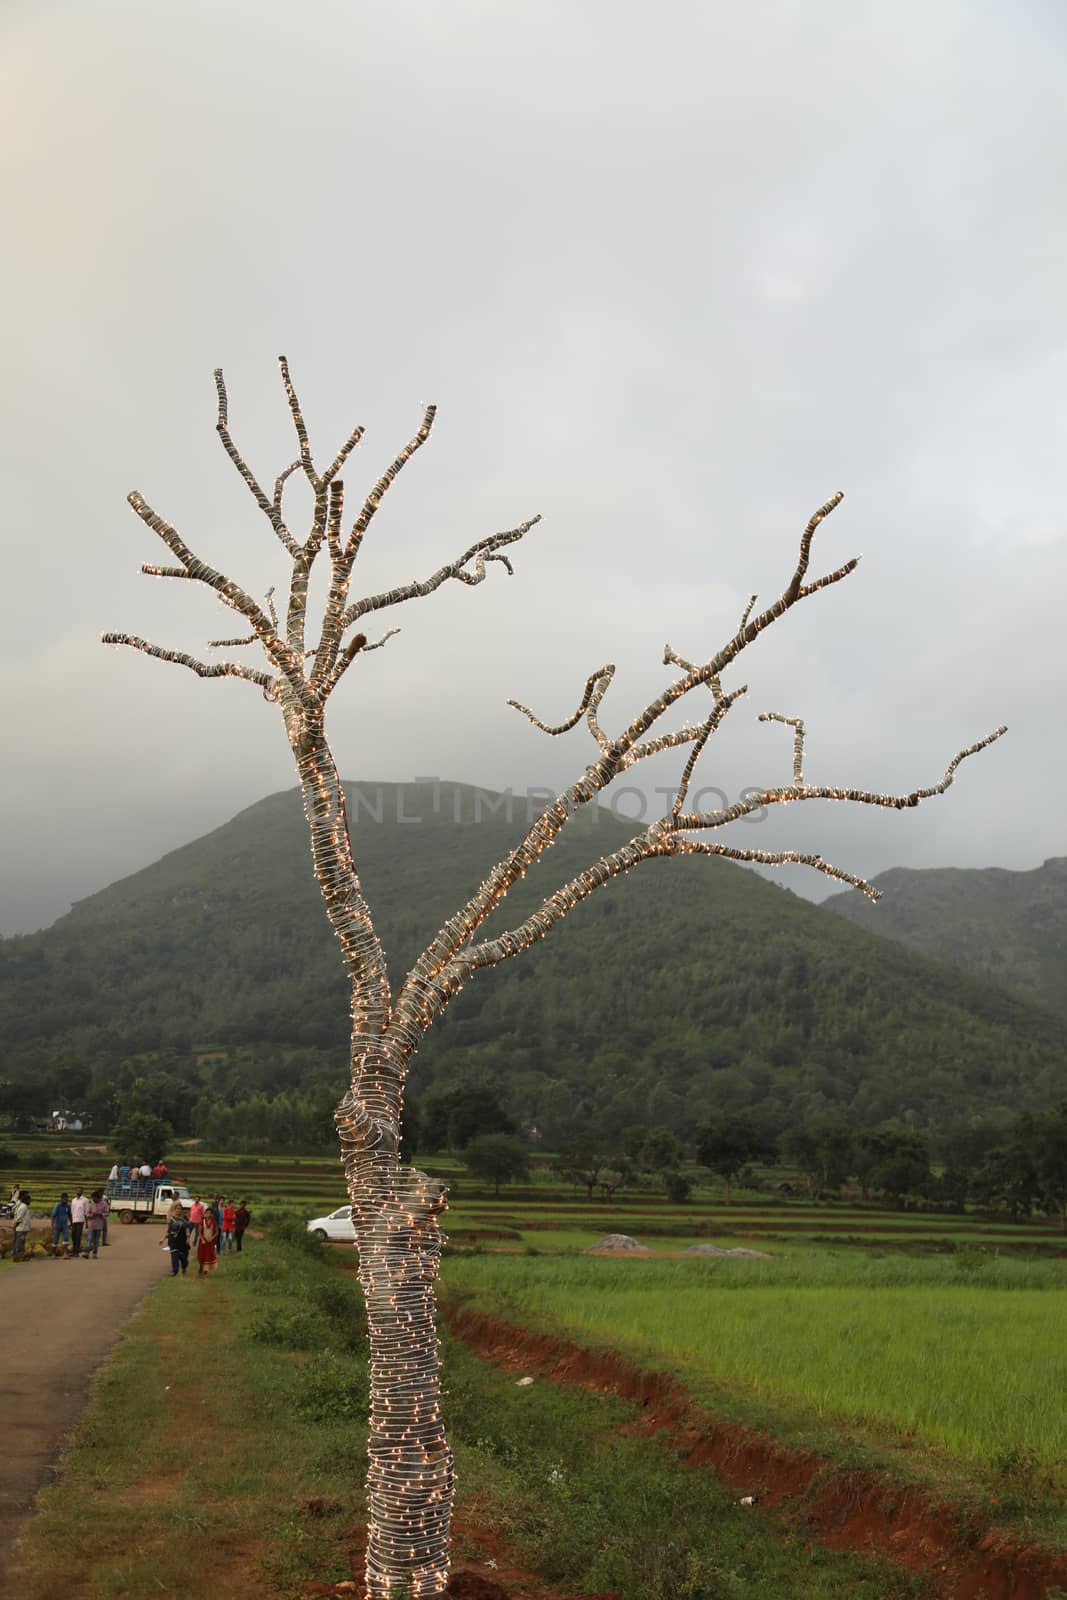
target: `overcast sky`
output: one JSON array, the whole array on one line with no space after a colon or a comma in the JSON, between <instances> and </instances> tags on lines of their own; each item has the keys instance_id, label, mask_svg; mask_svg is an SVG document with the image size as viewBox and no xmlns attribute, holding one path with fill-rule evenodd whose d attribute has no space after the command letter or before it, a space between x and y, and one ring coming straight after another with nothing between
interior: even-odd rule
<instances>
[{"instance_id":1,"label":"overcast sky","mask_svg":"<svg viewBox=\"0 0 1067 1600\"><path fill-rule=\"evenodd\" d=\"M807 718L810 780L902 789L938 779L954 750L1008 721L1010 736L965 767L949 795L903 815L810 805L742 830L741 843L814 849L867 876L893 865L1032 865L1067 850L1062 807L1067 495L1067 13L1053 0L634 4L627 0L435 0L145 4L143 0L8 0L0 15L4 302L4 723L0 932L27 930L296 779L278 714L248 684L214 681L99 643L101 629L124 629L196 654L237 624L206 592L138 575L167 554L123 502L136 486L202 556L259 594L286 581L286 559L214 437L213 366L226 368L233 432L264 479L295 453L275 358L287 352L319 453L328 460L355 421L368 431L345 475L350 497L370 484L435 400L439 425L373 525L355 587L366 593L426 575L477 537L541 511L545 521L479 589L455 584L390 616L403 633L352 669L332 706L331 738L345 777L397 781L432 773L493 787L565 784L591 757L584 728L552 742L504 705L512 694L552 721L571 714L587 673L607 659L619 665L603 718L614 729L666 681L662 645L703 658L733 632L749 591L770 599L787 580L806 516L839 486L847 499L818 537L814 571L863 553L857 574L791 614L734 669L751 691L702 761L702 780L726 790L790 780L790 732L753 721L763 709ZM775 876L804 892L823 889L792 868Z\"/></svg>"}]
</instances>

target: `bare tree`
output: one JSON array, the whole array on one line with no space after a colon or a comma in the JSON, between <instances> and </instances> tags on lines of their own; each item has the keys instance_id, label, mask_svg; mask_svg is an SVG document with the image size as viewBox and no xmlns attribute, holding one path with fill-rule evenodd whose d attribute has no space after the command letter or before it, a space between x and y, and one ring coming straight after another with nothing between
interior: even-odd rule
<instances>
[{"instance_id":1,"label":"bare tree","mask_svg":"<svg viewBox=\"0 0 1067 1600\"><path fill-rule=\"evenodd\" d=\"M441 1594L447 1585L454 1468L442 1421L433 1284L440 1258L444 1185L398 1160L406 1070L425 1032L467 981L543 939L580 901L641 862L678 855L719 856L742 862L801 863L877 898L867 882L810 853L751 849L720 841L720 830L762 807L822 799L899 809L947 790L961 761L1001 736L1002 728L954 756L939 782L900 796L807 782L804 773L804 726L801 719L770 712L761 717L793 728L793 782L763 789L732 805L711 812L686 809L689 788L699 757L747 687L723 688L722 675L759 635L795 605L849 576L857 559L813 580L807 574L815 532L843 496L834 494L804 528L794 569L780 595L762 612L751 597L734 635L708 658L690 662L667 646L663 662L676 670L666 688L615 734L601 726L601 706L616 669L608 663L589 675L576 712L557 726L512 701L538 728L557 737L584 720L596 746L593 761L536 819L509 855L494 866L478 890L442 927L395 989L359 879L340 780L325 734L327 702L358 655L383 645L395 629L370 643L363 629L371 615L429 595L450 580L478 586L493 561L513 572L506 549L522 540L539 518L481 538L423 580L353 600L350 591L354 564L371 524L395 478L430 435L436 409L429 406L416 433L375 484L346 531L341 469L363 435L356 427L324 471L316 465L285 357L279 364L300 451L266 493L232 440L223 372L216 372L218 436L292 564L283 622L269 593L264 604L195 555L181 536L135 491L128 503L170 551L176 565L143 565L146 574L205 583L252 630L210 647L260 646L266 665L210 664L124 633L104 634L105 643L129 646L207 677L235 676L257 686L280 710L299 774L316 875L352 988L350 1086L335 1111L369 1321L371 1361L367 1585L368 1600ZM548 896L533 914L493 939L476 937L509 890L555 842L574 813L595 801L616 777L652 756L674 748L686 753L673 802L664 815ZM302 471L315 499L310 529L302 542L289 529L283 504L286 481ZM315 642L308 644L308 577L325 544L330 582ZM672 731L658 731L668 711L694 694L704 701L695 719Z\"/></svg>"}]
</instances>

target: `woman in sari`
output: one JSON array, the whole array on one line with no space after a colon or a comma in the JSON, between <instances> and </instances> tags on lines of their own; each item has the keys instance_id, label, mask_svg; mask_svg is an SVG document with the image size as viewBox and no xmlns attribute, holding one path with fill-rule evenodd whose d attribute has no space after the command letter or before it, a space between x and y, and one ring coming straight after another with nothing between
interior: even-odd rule
<instances>
[{"instance_id":1,"label":"woman in sari","mask_svg":"<svg viewBox=\"0 0 1067 1600\"><path fill-rule=\"evenodd\" d=\"M217 1266L217 1244L219 1231L217 1220L212 1209L206 1209L200 1228L197 1250L198 1264L198 1276L202 1276Z\"/></svg>"}]
</instances>

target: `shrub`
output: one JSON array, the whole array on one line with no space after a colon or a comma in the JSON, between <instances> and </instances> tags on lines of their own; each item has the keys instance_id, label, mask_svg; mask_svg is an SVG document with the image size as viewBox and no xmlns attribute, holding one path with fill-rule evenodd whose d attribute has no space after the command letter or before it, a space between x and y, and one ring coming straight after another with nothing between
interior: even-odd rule
<instances>
[{"instance_id":1,"label":"shrub","mask_svg":"<svg viewBox=\"0 0 1067 1600\"><path fill-rule=\"evenodd\" d=\"M365 1367L342 1361L332 1351L324 1350L319 1352L303 1370L295 1408L304 1415L315 1420L328 1421L365 1416L368 1403L368 1385Z\"/></svg>"},{"instance_id":2,"label":"shrub","mask_svg":"<svg viewBox=\"0 0 1067 1600\"><path fill-rule=\"evenodd\" d=\"M361 1293L339 1278L335 1278L316 1284L313 1291L313 1299L316 1307L328 1321L347 1348L362 1350L366 1344L368 1331L365 1307Z\"/></svg>"},{"instance_id":3,"label":"shrub","mask_svg":"<svg viewBox=\"0 0 1067 1600\"><path fill-rule=\"evenodd\" d=\"M955 1271L968 1278L983 1274L990 1267L990 1257L982 1247L969 1242L956 1244L953 1260Z\"/></svg>"},{"instance_id":4,"label":"shrub","mask_svg":"<svg viewBox=\"0 0 1067 1600\"><path fill-rule=\"evenodd\" d=\"M289 1213L279 1214L276 1219L269 1213L264 1213L260 1219L266 1224L270 1216L269 1229L270 1235L273 1239L283 1244L300 1249L315 1255L320 1255L323 1248L322 1242L313 1234L308 1231L303 1221Z\"/></svg>"},{"instance_id":5,"label":"shrub","mask_svg":"<svg viewBox=\"0 0 1067 1600\"><path fill-rule=\"evenodd\" d=\"M677 1171L669 1171L663 1174L664 1188L668 1202L674 1204L684 1204L689 1200L691 1191L691 1182L685 1175Z\"/></svg>"},{"instance_id":6,"label":"shrub","mask_svg":"<svg viewBox=\"0 0 1067 1600\"><path fill-rule=\"evenodd\" d=\"M253 1323L250 1330L251 1336L255 1341L284 1348L303 1350L320 1349L328 1342L328 1333L321 1318L314 1312L299 1308L290 1311L269 1305Z\"/></svg>"}]
</instances>

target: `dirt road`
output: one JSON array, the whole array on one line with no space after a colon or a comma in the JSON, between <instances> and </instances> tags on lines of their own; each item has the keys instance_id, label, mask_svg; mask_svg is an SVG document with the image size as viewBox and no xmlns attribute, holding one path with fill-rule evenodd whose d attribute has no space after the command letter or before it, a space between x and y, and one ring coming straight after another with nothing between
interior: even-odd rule
<instances>
[{"instance_id":1,"label":"dirt road","mask_svg":"<svg viewBox=\"0 0 1067 1600\"><path fill-rule=\"evenodd\" d=\"M169 1256L161 1249L162 1229L152 1222L126 1227L115 1224L109 1230L110 1243L97 1260L44 1258L5 1267L0 1274L0 1419L4 1442L0 1454L0 1593L13 1547L38 1489L50 1480L65 1437L82 1413L92 1376L149 1287L169 1271Z\"/></svg>"}]
</instances>

